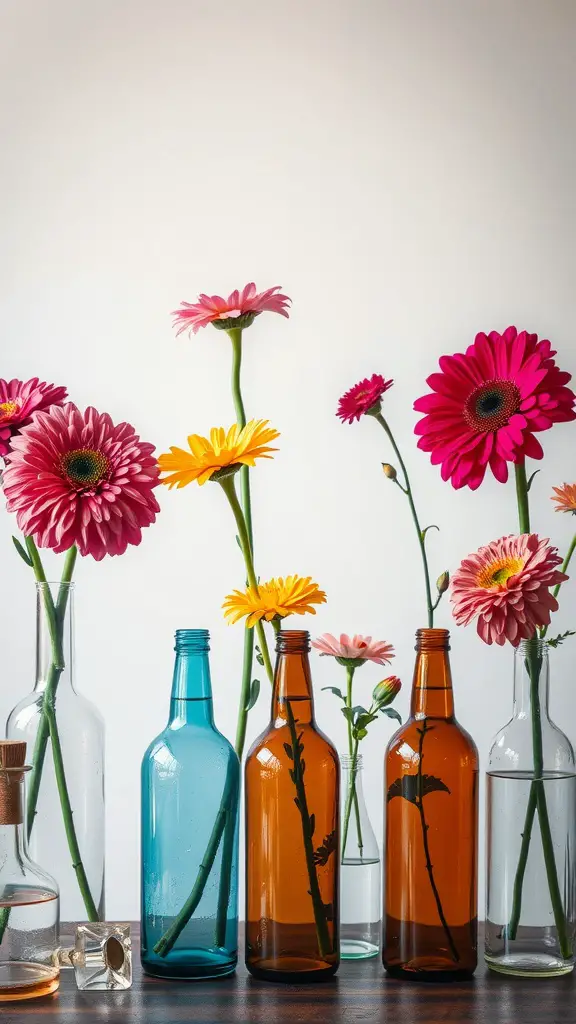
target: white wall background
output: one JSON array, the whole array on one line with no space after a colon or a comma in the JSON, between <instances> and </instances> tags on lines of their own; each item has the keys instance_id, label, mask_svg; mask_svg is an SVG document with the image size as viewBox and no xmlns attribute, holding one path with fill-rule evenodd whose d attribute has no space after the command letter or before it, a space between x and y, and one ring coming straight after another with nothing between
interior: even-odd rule
<instances>
[{"instance_id":1,"label":"white wall background","mask_svg":"<svg viewBox=\"0 0 576 1024\"><path fill-rule=\"evenodd\" d=\"M374 370L396 379L385 405L414 477L422 517L443 527L429 539L435 575L481 544L516 528L514 489L488 480L479 493L453 492L414 444L412 404L441 353L462 350L478 331L516 324L552 338L565 368L575 371L574 314L576 9L572 0L270 0L162 0L102 0L97 5L63 0L4 0L0 10L1 377L40 378L67 384L73 400L130 421L161 450L233 418L228 381L230 355L228 338L209 328L192 340L174 338L168 311L203 290L227 292L253 278L261 288L280 283L294 300L292 319L263 315L245 336L245 390L248 413L270 418L282 433L279 454L252 476L259 574L312 573L330 597L315 619L297 622L315 631L368 632L397 645L396 671L406 683L399 710L407 712L415 630L423 621L422 582L412 525L399 492L381 476L380 461L389 457L384 437L372 421L343 427L333 414L340 392ZM244 579L231 518L218 488L159 494L163 512L138 549L98 564L86 558L77 568L78 684L105 714L108 733L108 911L111 918L138 914L139 761L167 714L175 627L210 625L218 723L230 737L234 733L243 629L224 626L219 607L225 594ZM452 655L458 713L485 757L491 736L507 717L511 698L511 652L483 648L472 629L454 634ZM12 521L2 512L1 716L31 687L33 675L33 589L30 576L11 548ZM574 522L553 513L551 485L575 478L574 428L567 424L543 437L547 459L534 487L534 525L565 548ZM574 645L554 654L552 712L576 740ZM314 657L318 722L342 747L344 724L334 698L319 687L339 681L340 668ZM370 810L380 831L382 757L390 729L383 721L365 743ZM575 591L567 586L558 629L575 626ZM359 697L367 697L382 672L369 666L357 677ZM265 725L269 705L266 694L249 721L251 738ZM446 605L438 624L450 624Z\"/></svg>"}]
</instances>

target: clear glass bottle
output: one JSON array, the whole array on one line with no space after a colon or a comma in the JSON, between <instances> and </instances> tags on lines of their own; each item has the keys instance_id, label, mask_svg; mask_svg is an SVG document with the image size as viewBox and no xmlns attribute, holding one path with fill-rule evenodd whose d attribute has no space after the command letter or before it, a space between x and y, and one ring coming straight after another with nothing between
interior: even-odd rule
<instances>
[{"instance_id":1,"label":"clear glass bottle","mask_svg":"<svg viewBox=\"0 0 576 1024\"><path fill-rule=\"evenodd\" d=\"M341 805L342 838L340 900L340 954L343 959L359 960L376 956L380 949L381 923L381 862L377 841L368 815L362 786L363 762L361 754L354 757L341 757L342 780L341 791L342 796Z\"/></svg>"},{"instance_id":2,"label":"clear glass bottle","mask_svg":"<svg viewBox=\"0 0 576 1024\"><path fill-rule=\"evenodd\" d=\"M310 639L306 630L279 630L276 641L277 656L270 723L251 748L246 759L246 965L253 976L266 980L294 981L329 978L339 967L339 760L335 749L315 723L309 661Z\"/></svg>"},{"instance_id":3,"label":"clear glass bottle","mask_svg":"<svg viewBox=\"0 0 576 1024\"><path fill-rule=\"evenodd\" d=\"M60 914L63 921L93 921L104 918L105 826L104 781L104 722L97 709L74 688L74 629L73 608L74 584L37 583L37 602L36 681L34 691L16 706L9 716L6 728L8 738L26 741L32 768L28 785L25 823L31 856L45 867L57 880L60 891Z\"/></svg>"},{"instance_id":4,"label":"clear glass bottle","mask_svg":"<svg viewBox=\"0 0 576 1024\"><path fill-rule=\"evenodd\" d=\"M449 653L449 631L430 628L417 630L416 660L409 720L393 736L387 748L385 767L386 816L385 834L383 963L388 972L395 976L423 980L457 980L471 976L477 964L478 754L473 740L455 719Z\"/></svg>"},{"instance_id":5,"label":"clear glass bottle","mask_svg":"<svg viewBox=\"0 0 576 1024\"><path fill-rule=\"evenodd\" d=\"M59 987L58 945L58 888L56 882L29 858L24 820L24 777L29 768L25 766L26 746L24 742L0 741L0 1002L23 1000L51 994Z\"/></svg>"},{"instance_id":6,"label":"clear glass bottle","mask_svg":"<svg viewBox=\"0 0 576 1024\"><path fill-rule=\"evenodd\" d=\"M176 631L176 652L169 721L162 733L151 743L142 761L142 902L141 960L145 973L160 977L190 979L217 978L234 972L237 962L238 904L238 816L240 769L236 751L214 725L209 659L209 635L206 629L189 629Z\"/></svg>"},{"instance_id":7,"label":"clear glass bottle","mask_svg":"<svg viewBox=\"0 0 576 1024\"><path fill-rule=\"evenodd\" d=\"M487 893L485 957L488 967L503 974L538 977L566 974L573 970L576 935L576 891L574 874L576 859L576 776L574 752L568 739L549 718L549 648L544 640L522 641L515 652L513 717L497 735L490 752L487 776Z\"/></svg>"}]
</instances>

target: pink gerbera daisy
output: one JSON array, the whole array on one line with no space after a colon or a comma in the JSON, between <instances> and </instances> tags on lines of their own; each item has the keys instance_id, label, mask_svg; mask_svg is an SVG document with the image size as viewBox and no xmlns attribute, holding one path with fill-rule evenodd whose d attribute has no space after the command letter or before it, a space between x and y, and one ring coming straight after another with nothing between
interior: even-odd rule
<instances>
[{"instance_id":1,"label":"pink gerbera daisy","mask_svg":"<svg viewBox=\"0 0 576 1024\"><path fill-rule=\"evenodd\" d=\"M544 452L534 433L548 429L555 423L576 419L574 392L567 386L572 376L557 367L553 358L556 354L548 340L538 340L538 336L510 327L501 335L494 331L487 335L480 332L466 352L442 357L439 362L441 372L433 374L426 380L433 392L417 400L413 408L426 414L416 425L415 432L421 435L417 446L431 454L431 462L442 466L442 479L451 481L455 489L467 486L474 490L482 483L488 465L497 480L504 483L508 477L508 462L519 463L527 457L540 460Z\"/></svg>"},{"instance_id":2,"label":"pink gerbera daisy","mask_svg":"<svg viewBox=\"0 0 576 1024\"><path fill-rule=\"evenodd\" d=\"M181 307L173 312L174 326L178 326L177 335L187 330L197 333L199 329L211 323L218 329L246 328L252 324L256 316L265 311L275 312L288 318L289 314L287 307L291 302L290 298L280 292L280 286L275 286L257 294L255 283L251 282L240 291L235 290L226 299L218 295L209 296L201 293L197 303L182 302Z\"/></svg>"},{"instance_id":3,"label":"pink gerbera daisy","mask_svg":"<svg viewBox=\"0 0 576 1024\"><path fill-rule=\"evenodd\" d=\"M65 387L42 382L36 377L25 382L17 379L9 381L0 378L0 457L5 457L9 452L11 438L23 427L30 423L34 413L45 410L54 405L62 405L67 396L67 391Z\"/></svg>"},{"instance_id":4,"label":"pink gerbera daisy","mask_svg":"<svg viewBox=\"0 0 576 1024\"><path fill-rule=\"evenodd\" d=\"M129 544L139 545L142 529L155 521L159 507L153 492L158 483L159 471L153 454L155 446L140 441L132 426L125 422L115 425L108 414L102 414L89 407L84 413L70 403L38 414L13 442L10 460L3 479L8 511L16 511L18 526L26 536L32 536L39 546L62 552L76 544L81 555L91 554L98 561L106 555L122 554Z\"/></svg>"},{"instance_id":5,"label":"pink gerbera daisy","mask_svg":"<svg viewBox=\"0 0 576 1024\"><path fill-rule=\"evenodd\" d=\"M569 578L556 568L562 561L555 547L551 547L547 539L541 540L536 534L524 534L517 536L511 535L492 542L464 560L452 579L451 596L454 617L459 625L466 625L476 618L478 634L485 643L503 645L507 640L516 647L522 639L532 639L538 627L550 625L550 613L557 610L559 604L549 589Z\"/></svg>"},{"instance_id":6,"label":"pink gerbera daisy","mask_svg":"<svg viewBox=\"0 0 576 1024\"><path fill-rule=\"evenodd\" d=\"M349 390L340 398L336 415L344 422L351 423L367 413L380 413L382 395L393 386L393 380L386 381L384 377L375 373L369 378L365 378Z\"/></svg>"},{"instance_id":7,"label":"pink gerbera daisy","mask_svg":"<svg viewBox=\"0 0 576 1024\"><path fill-rule=\"evenodd\" d=\"M394 656L394 650L393 646L382 641L373 641L371 636L354 635L353 637L343 634L338 638L326 632L311 643L323 655L335 657L339 662L355 662L357 666L367 661L383 664L389 663Z\"/></svg>"}]
</instances>

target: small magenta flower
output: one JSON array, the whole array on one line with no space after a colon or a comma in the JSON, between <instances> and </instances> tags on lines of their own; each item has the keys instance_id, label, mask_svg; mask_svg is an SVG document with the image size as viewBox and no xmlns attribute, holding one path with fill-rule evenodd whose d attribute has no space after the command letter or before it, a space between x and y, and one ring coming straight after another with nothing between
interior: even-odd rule
<instances>
[{"instance_id":1,"label":"small magenta flower","mask_svg":"<svg viewBox=\"0 0 576 1024\"><path fill-rule=\"evenodd\" d=\"M12 437L31 422L35 413L46 410L54 405L61 406L67 397L66 387L41 382L35 377L25 382L17 379L7 381L0 378L0 457L5 457L10 451Z\"/></svg>"},{"instance_id":2,"label":"small magenta flower","mask_svg":"<svg viewBox=\"0 0 576 1024\"><path fill-rule=\"evenodd\" d=\"M362 415L379 413L381 409L381 401L383 394L393 386L393 380L386 381L384 377L375 373L369 378L365 378L349 390L340 398L336 415L344 422L352 423L356 420L360 420Z\"/></svg>"},{"instance_id":3,"label":"small magenta flower","mask_svg":"<svg viewBox=\"0 0 576 1024\"><path fill-rule=\"evenodd\" d=\"M248 327L261 312L268 311L277 313L287 318L289 317L288 306L292 300L280 292L280 286L275 286L260 293L256 292L256 286L252 281L240 291L235 289L227 298L215 295L200 294L197 303L182 302L178 310L173 311L174 326L178 327L177 336L186 330L196 333L201 328L211 324L218 329L223 330Z\"/></svg>"}]
</instances>

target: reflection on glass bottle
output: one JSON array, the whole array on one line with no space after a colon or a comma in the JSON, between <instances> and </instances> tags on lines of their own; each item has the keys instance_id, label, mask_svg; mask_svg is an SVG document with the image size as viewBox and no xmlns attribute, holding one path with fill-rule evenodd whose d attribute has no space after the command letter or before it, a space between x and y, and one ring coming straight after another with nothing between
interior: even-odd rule
<instances>
[{"instance_id":1,"label":"reflection on glass bottle","mask_svg":"<svg viewBox=\"0 0 576 1024\"><path fill-rule=\"evenodd\" d=\"M471 975L477 964L477 847L478 816L478 757L474 742L455 720L449 657L449 632L441 629L424 629L417 631L417 654L409 722L400 728L388 745L385 770L386 816L384 884L385 888L383 963L388 971L398 976L450 980Z\"/></svg>"},{"instance_id":2,"label":"reflection on glass bottle","mask_svg":"<svg viewBox=\"0 0 576 1024\"><path fill-rule=\"evenodd\" d=\"M58 890L56 882L29 858L24 822L24 788L26 744L22 742L0 741L0 1001L17 1001L47 995L55 991L59 985L58 948Z\"/></svg>"},{"instance_id":3,"label":"reflection on glass bottle","mask_svg":"<svg viewBox=\"0 0 576 1024\"><path fill-rule=\"evenodd\" d=\"M576 859L576 775L574 753L569 740L550 719L548 709L549 681L548 645L542 640L522 641L515 652L513 717L497 736L490 752L487 777L487 898L485 944L485 959L492 970L507 974L542 978L569 973L574 969L576 930L576 890L573 871Z\"/></svg>"},{"instance_id":4,"label":"reflection on glass bottle","mask_svg":"<svg viewBox=\"0 0 576 1024\"><path fill-rule=\"evenodd\" d=\"M381 927L381 864L377 841L367 811L362 784L363 760L361 754L354 757L342 757L342 822L348 821L348 829L342 839L340 903L340 952L343 959L366 959L377 955L380 949Z\"/></svg>"},{"instance_id":5,"label":"reflection on glass bottle","mask_svg":"<svg viewBox=\"0 0 576 1024\"><path fill-rule=\"evenodd\" d=\"M246 965L255 977L271 980L292 980L328 977L336 972L339 963L338 906L339 856L339 760L334 747L315 725L308 654L310 647L308 632L283 630L277 636L277 656L270 725L251 747L246 763Z\"/></svg>"},{"instance_id":6,"label":"reflection on glass bottle","mask_svg":"<svg viewBox=\"0 0 576 1024\"><path fill-rule=\"evenodd\" d=\"M37 602L36 682L34 691L16 706L8 720L5 732L10 739L27 741L32 770L28 784L26 826L31 855L56 878L59 886L61 919L67 921L97 920L104 917L105 825L104 781L104 722L97 709L74 688L74 584L37 583Z\"/></svg>"},{"instance_id":7,"label":"reflection on glass bottle","mask_svg":"<svg viewBox=\"0 0 576 1024\"><path fill-rule=\"evenodd\" d=\"M214 725L209 660L209 631L190 629L176 631L176 651L169 724L148 748L142 763L142 916L141 959L145 972L154 976L189 979L214 978L233 973L237 963L238 837L239 764L235 751Z\"/></svg>"}]
</instances>

